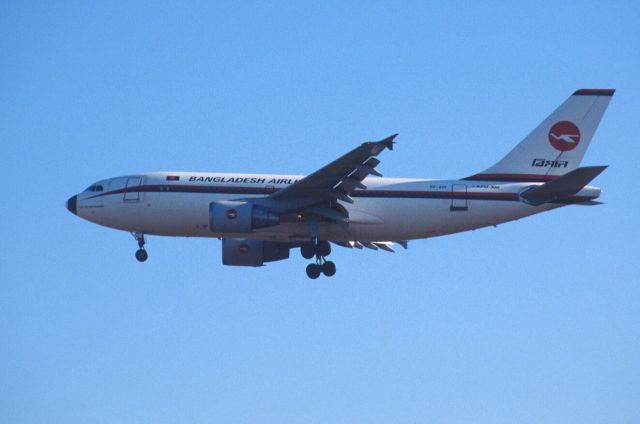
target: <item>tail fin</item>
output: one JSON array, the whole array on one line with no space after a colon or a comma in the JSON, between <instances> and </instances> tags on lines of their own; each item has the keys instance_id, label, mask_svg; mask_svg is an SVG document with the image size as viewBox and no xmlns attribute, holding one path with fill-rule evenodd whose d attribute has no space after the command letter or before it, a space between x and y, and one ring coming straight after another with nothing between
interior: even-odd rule
<instances>
[{"instance_id":1,"label":"tail fin","mask_svg":"<svg viewBox=\"0 0 640 424\"><path fill-rule=\"evenodd\" d=\"M615 90L611 89L582 89L575 92L540 124L505 157L494 165L483 172L465 179L471 180L530 181L549 181L579 167L586 150Z\"/></svg>"}]
</instances>

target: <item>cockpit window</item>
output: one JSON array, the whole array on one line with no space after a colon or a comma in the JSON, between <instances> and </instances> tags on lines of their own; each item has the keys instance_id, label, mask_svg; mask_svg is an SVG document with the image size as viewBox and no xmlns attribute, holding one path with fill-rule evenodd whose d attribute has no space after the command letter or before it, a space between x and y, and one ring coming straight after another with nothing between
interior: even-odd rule
<instances>
[{"instance_id":1,"label":"cockpit window","mask_svg":"<svg viewBox=\"0 0 640 424\"><path fill-rule=\"evenodd\" d=\"M104 191L103 190L103 186L99 184L94 184L87 188L85 191L94 192Z\"/></svg>"}]
</instances>

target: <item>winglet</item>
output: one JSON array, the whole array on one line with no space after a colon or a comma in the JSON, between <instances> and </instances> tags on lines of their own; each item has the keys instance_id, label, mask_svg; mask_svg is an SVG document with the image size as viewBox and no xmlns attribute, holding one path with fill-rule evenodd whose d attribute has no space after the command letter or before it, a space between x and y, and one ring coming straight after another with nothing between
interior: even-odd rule
<instances>
[{"instance_id":1,"label":"winglet","mask_svg":"<svg viewBox=\"0 0 640 424\"><path fill-rule=\"evenodd\" d=\"M376 156L386 148L393 151L393 144L395 144L394 140L398 134L394 134L384 139L379 141L370 141L362 143L365 148L369 149L371 155Z\"/></svg>"},{"instance_id":2,"label":"winglet","mask_svg":"<svg viewBox=\"0 0 640 424\"><path fill-rule=\"evenodd\" d=\"M394 138L395 139L396 138L398 134L396 133L380 141L379 143L381 143L390 150L393 150L393 144L395 144Z\"/></svg>"}]
</instances>

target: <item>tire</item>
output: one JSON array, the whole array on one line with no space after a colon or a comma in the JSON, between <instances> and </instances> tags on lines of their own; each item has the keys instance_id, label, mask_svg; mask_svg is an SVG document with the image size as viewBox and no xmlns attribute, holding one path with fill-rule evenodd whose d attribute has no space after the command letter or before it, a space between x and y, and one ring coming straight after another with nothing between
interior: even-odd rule
<instances>
[{"instance_id":1,"label":"tire","mask_svg":"<svg viewBox=\"0 0 640 424\"><path fill-rule=\"evenodd\" d=\"M309 264L306 268L306 272L308 277L311 279L317 279L319 276L321 272L321 267L315 264Z\"/></svg>"},{"instance_id":2,"label":"tire","mask_svg":"<svg viewBox=\"0 0 640 424\"><path fill-rule=\"evenodd\" d=\"M324 241L319 241L316 247L317 252L320 257L324 257L328 256L331 252L331 247L330 242L322 240Z\"/></svg>"},{"instance_id":3,"label":"tire","mask_svg":"<svg viewBox=\"0 0 640 424\"><path fill-rule=\"evenodd\" d=\"M147 252L143 249L140 249L136 251L135 255L136 259L140 262L143 262L147 260L148 256Z\"/></svg>"},{"instance_id":4,"label":"tire","mask_svg":"<svg viewBox=\"0 0 640 424\"><path fill-rule=\"evenodd\" d=\"M336 267L333 261L326 261L322 266L322 272L325 276L330 277L336 274Z\"/></svg>"},{"instance_id":5,"label":"tire","mask_svg":"<svg viewBox=\"0 0 640 424\"><path fill-rule=\"evenodd\" d=\"M310 259L314 257L315 255L315 248L313 244L311 243L304 243L300 248L301 255L306 259Z\"/></svg>"}]
</instances>

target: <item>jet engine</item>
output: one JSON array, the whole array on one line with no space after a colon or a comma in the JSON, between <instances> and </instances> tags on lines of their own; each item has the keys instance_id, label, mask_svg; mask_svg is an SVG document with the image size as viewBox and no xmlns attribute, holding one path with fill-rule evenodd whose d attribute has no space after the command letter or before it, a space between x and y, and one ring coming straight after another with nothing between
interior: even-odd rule
<instances>
[{"instance_id":1,"label":"jet engine","mask_svg":"<svg viewBox=\"0 0 640 424\"><path fill-rule=\"evenodd\" d=\"M258 205L245 201L215 201L210 203L209 211L210 231L216 233L248 233L256 229L268 227L280 224L280 216L263 206Z\"/></svg>"},{"instance_id":2,"label":"jet engine","mask_svg":"<svg viewBox=\"0 0 640 424\"><path fill-rule=\"evenodd\" d=\"M251 239L222 238L222 257L224 265L247 266L252 266L254 267L261 266L266 262L282 260L289 258L290 248L287 244Z\"/></svg>"}]
</instances>

